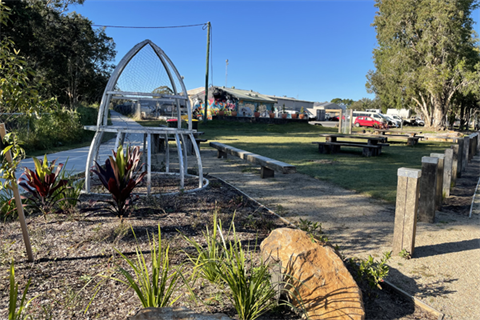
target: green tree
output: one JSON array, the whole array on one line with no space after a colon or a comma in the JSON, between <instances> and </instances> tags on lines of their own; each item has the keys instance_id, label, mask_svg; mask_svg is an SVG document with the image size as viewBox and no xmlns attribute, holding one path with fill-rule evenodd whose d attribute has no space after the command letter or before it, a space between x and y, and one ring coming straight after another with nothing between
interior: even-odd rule
<instances>
[{"instance_id":1,"label":"green tree","mask_svg":"<svg viewBox=\"0 0 480 320\"><path fill-rule=\"evenodd\" d=\"M339 98L335 98L330 101L333 103L335 103L340 105L344 105L348 108L354 101L355 100L349 99L343 99Z\"/></svg>"},{"instance_id":2,"label":"green tree","mask_svg":"<svg viewBox=\"0 0 480 320\"><path fill-rule=\"evenodd\" d=\"M359 100L352 103L348 108L353 110L357 110L376 109L381 109L380 103L379 99L378 99L363 98Z\"/></svg>"},{"instance_id":3,"label":"green tree","mask_svg":"<svg viewBox=\"0 0 480 320\"><path fill-rule=\"evenodd\" d=\"M11 38L31 68L36 70L36 80L42 82L42 91L49 96L57 96L60 103L73 106L80 101L91 103L99 100L113 68L111 63L115 55L113 40L106 35L103 29L93 29L91 21L74 12L66 15L61 13L65 6L73 2L69 0L42 0L40 1L13 1L8 3L12 8L9 26L6 30L2 30L2 36ZM80 3L84 1L74 1Z\"/></svg>"},{"instance_id":4,"label":"green tree","mask_svg":"<svg viewBox=\"0 0 480 320\"><path fill-rule=\"evenodd\" d=\"M377 13L373 25L376 29L378 46L373 52L376 70L368 73L367 90L376 94L386 107L411 108L424 116L426 125L439 129L445 128L447 117L455 92L480 85L480 60L478 40L473 31L471 13L478 5L478 0L455 0L451 1L439 0L376 0Z\"/></svg>"}]
</instances>

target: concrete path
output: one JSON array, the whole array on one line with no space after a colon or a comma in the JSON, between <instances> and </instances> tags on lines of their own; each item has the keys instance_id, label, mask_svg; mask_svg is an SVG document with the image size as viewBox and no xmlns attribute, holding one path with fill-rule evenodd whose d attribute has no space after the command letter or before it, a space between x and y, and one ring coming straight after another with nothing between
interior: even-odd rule
<instances>
[{"instance_id":1,"label":"concrete path","mask_svg":"<svg viewBox=\"0 0 480 320\"><path fill-rule=\"evenodd\" d=\"M58 159L56 163L67 163L65 168L68 172L75 173L84 172L89 149L91 147L85 147L49 154L47 157L49 161ZM124 126L141 127L141 125L129 118L120 114L120 113L110 110L110 118L113 126ZM100 163L102 163L111 155L115 145L115 139L111 139L100 146ZM127 134L125 141L126 144L137 145L143 145L143 134ZM34 170L34 163L32 158L27 158L22 161L16 173L16 177L19 178L24 171L24 167Z\"/></svg>"}]
</instances>

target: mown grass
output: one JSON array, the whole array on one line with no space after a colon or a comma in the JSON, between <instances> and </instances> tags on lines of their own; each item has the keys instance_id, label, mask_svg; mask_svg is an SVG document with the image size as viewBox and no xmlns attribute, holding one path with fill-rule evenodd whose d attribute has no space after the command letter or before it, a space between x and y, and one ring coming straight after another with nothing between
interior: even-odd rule
<instances>
[{"instance_id":1,"label":"mown grass","mask_svg":"<svg viewBox=\"0 0 480 320\"><path fill-rule=\"evenodd\" d=\"M331 182L339 186L391 202L395 202L396 195L397 171L399 167L421 168L421 158L435 152L441 152L450 147L451 143L427 141L421 141L414 147L405 145L407 140L389 139L390 146L382 148L382 154L378 157L362 157L362 148L350 148L342 147L341 153L332 155L328 154L319 154L317 146L311 142L326 140L318 135L322 133L336 133L339 129L295 123L283 125L248 123L242 123L223 121L210 121L206 123L199 123L199 131L205 132L203 137L211 141L216 141L278 160L286 162L296 166L298 172L303 173L318 179ZM420 130L420 128L405 128L404 131ZM156 126L155 122L149 121L148 126Z\"/></svg>"}]
</instances>

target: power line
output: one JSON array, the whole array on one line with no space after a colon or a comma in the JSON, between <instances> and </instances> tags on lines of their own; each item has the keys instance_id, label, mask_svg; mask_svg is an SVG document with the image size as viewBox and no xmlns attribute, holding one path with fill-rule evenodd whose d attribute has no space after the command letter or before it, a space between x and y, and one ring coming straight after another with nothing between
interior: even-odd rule
<instances>
[{"instance_id":1,"label":"power line","mask_svg":"<svg viewBox=\"0 0 480 320\"><path fill-rule=\"evenodd\" d=\"M91 26L96 27L117 28L121 28L140 29L159 29L176 28L180 28L193 27L202 26L202 27L206 26L206 23L202 23L202 24L183 25L173 26L158 26L154 27L136 26L122 26L106 25L102 25L94 24Z\"/></svg>"}]
</instances>

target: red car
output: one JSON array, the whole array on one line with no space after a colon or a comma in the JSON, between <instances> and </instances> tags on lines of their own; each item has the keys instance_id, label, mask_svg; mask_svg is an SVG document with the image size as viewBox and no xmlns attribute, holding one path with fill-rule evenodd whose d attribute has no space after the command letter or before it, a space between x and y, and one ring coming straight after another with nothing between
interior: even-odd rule
<instances>
[{"instance_id":1,"label":"red car","mask_svg":"<svg viewBox=\"0 0 480 320\"><path fill-rule=\"evenodd\" d=\"M356 118L354 124L357 127L362 127L360 126L367 127L381 127L383 124L380 122L368 116L360 116Z\"/></svg>"}]
</instances>

